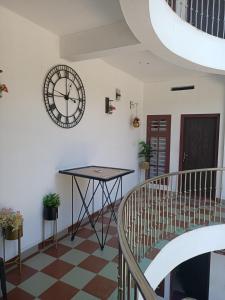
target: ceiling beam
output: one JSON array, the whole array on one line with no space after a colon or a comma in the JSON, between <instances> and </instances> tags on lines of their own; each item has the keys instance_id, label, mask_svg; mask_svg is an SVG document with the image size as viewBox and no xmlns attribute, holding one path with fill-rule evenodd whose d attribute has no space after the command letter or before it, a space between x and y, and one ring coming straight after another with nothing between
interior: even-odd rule
<instances>
[{"instance_id":1,"label":"ceiling beam","mask_svg":"<svg viewBox=\"0 0 225 300\"><path fill-rule=\"evenodd\" d=\"M141 50L142 46L130 30L128 26L125 21L121 21L116 23L105 26L103 26L86 31L71 34L60 37L60 57L72 61L76 61L88 59L99 58L105 56L116 54L129 50L132 51Z\"/></svg>"}]
</instances>

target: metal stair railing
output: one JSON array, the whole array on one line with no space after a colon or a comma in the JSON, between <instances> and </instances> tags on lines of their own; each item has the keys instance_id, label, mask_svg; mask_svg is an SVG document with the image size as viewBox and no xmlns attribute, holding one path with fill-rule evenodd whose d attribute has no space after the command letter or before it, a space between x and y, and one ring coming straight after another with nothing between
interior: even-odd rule
<instances>
[{"instance_id":1,"label":"metal stair railing","mask_svg":"<svg viewBox=\"0 0 225 300\"><path fill-rule=\"evenodd\" d=\"M156 245L158 249L177 236L187 231L195 229L199 227L225 223L225 204L222 198L223 178L225 174L225 168L214 168L210 169L202 169L171 173L148 180L132 189L124 198L120 204L118 216L119 254L118 298L121 300L130 299L138 299L140 294L144 300L156 300L157 296L144 275L146 261L151 263L150 257L154 259L154 252Z\"/></svg>"},{"instance_id":2,"label":"metal stair railing","mask_svg":"<svg viewBox=\"0 0 225 300\"><path fill-rule=\"evenodd\" d=\"M182 19L186 21L190 24L203 31L214 36L219 37L225 39L225 0L165 0L168 4Z\"/></svg>"}]
</instances>

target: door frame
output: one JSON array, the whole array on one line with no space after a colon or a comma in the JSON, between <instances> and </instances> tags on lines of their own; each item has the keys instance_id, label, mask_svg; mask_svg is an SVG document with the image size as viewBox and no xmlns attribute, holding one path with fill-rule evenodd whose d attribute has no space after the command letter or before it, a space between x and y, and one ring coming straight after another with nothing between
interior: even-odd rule
<instances>
[{"instance_id":1,"label":"door frame","mask_svg":"<svg viewBox=\"0 0 225 300\"><path fill-rule=\"evenodd\" d=\"M184 127L185 119L190 118L205 118L214 117L216 120L216 141L214 149L215 156L214 157L214 163L215 167L217 166L218 162L218 158L219 142L219 138L220 120L220 114L183 114L181 115L180 138L180 142L179 161L179 171L183 171L182 164L183 166L183 159L184 141Z\"/></svg>"}]
</instances>

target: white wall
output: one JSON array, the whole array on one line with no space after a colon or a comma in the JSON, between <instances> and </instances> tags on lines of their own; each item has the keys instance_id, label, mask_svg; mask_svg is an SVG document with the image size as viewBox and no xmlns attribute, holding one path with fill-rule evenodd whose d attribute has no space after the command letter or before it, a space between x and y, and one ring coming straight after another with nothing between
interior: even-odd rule
<instances>
[{"instance_id":1,"label":"white wall","mask_svg":"<svg viewBox=\"0 0 225 300\"><path fill-rule=\"evenodd\" d=\"M164 82L158 82L150 84L145 84L144 89L144 102L143 106L145 126L143 126L143 137L146 137L146 123L147 115L167 114L171 114L171 137L170 160L170 171L178 171L179 167L180 130L181 114L195 114L218 113L220 114L220 131L219 144L218 167L223 166L224 124L224 112L225 90L224 79L217 77L207 78L206 76L201 78L196 78L172 81ZM196 89L187 91L171 92L170 89L175 86L192 85L193 83Z\"/></svg>"},{"instance_id":2,"label":"white wall","mask_svg":"<svg viewBox=\"0 0 225 300\"><path fill-rule=\"evenodd\" d=\"M225 256L216 253L212 253L211 255L210 270L210 274L209 293L209 300L224 300L225 282L224 269L225 271Z\"/></svg>"},{"instance_id":3,"label":"white wall","mask_svg":"<svg viewBox=\"0 0 225 300\"><path fill-rule=\"evenodd\" d=\"M140 102L141 110L143 95L143 86L141 82L99 60L87 61L72 64L60 59L58 49L58 38L40 27L0 7L0 34L1 38L0 55L0 67L4 72L1 76L1 82L8 84L9 94L0 99L0 207L11 207L21 211L24 216L24 237L22 241L22 250L27 249L41 241L42 215L42 198L45 193L56 191L62 195L62 205L60 208L59 231L70 225L71 187L71 178L57 173L59 169L95 164L118 167L137 169L137 145L140 133L140 129L135 129L130 126L130 120L131 112L129 106L130 101ZM64 62L75 69L83 81L86 93L86 109L82 120L77 126L71 129L63 129L54 124L45 110L42 93L44 79L51 66ZM117 109L113 115L104 114L105 105L104 98L108 97L115 98L115 88L121 88L122 100L115 104ZM124 178L124 193L137 183L138 176L137 172ZM16 253L15 243L7 242L7 259ZM78 211L79 203L75 203Z\"/></svg>"}]
</instances>

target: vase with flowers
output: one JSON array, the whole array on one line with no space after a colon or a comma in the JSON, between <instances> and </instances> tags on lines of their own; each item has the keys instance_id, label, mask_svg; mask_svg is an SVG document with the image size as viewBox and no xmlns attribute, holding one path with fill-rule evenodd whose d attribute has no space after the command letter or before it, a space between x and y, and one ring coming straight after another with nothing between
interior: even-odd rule
<instances>
[{"instance_id":1,"label":"vase with flowers","mask_svg":"<svg viewBox=\"0 0 225 300\"><path fill-rule=\"evenodd\" d=\"M0 226L2 230L4 236L6 240L15 240L22 237L23 235L23 217L21 213L10 208L2 208L0 211Z\"/></svg>"}]
</instances>

